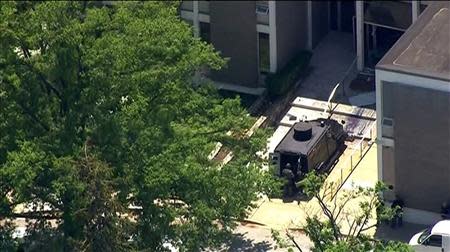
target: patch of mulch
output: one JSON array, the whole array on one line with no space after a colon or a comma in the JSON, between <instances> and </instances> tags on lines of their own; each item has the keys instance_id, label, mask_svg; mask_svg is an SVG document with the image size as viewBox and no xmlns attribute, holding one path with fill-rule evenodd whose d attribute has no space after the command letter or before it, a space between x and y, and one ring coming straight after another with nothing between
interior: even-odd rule
<instances>
[{"instance_id":1,"label":"patch of mulch","mask_svg":"<svg viewBox=\"0 0 450 252\"><path fill-rule=\"evenodd\" d=\"M355 91L359 91L366 92L375 91L375 77L373 76L364 75L358 74L358 75L355 79L354 78L350 84L350 89L354 90Z\"/></svg>"}]
</instances>

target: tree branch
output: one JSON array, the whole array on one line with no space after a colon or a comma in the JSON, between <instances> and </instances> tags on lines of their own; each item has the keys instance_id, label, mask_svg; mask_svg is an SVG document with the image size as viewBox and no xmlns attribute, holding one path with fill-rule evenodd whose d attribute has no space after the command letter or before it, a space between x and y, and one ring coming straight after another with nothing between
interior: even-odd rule
<instances>
[{"instance_id":1,"label":"tree branch","mask_svg":"<svg viewBox=\"0 0 450 252\"><path fill-rule=\"evenodd\" d=\"M292 241L297 249L301 252L302 252L302 249L301 248L297 243L292 235L291 236L287 230L286 229L286 234L288 238Z\"/></svg>"},{"instance_id":2,"label":"tree branch","mask_svg":"<svg viewBox=\"0 0 450 252\"><path fill-rule=\"evenodd\" d=\"M44 75L32 67L32 65L31 65L25 61L24 60L22 65L26 66L30 71L37 75L40 80L46 85L46 87L53 91L60 100L62 100L62 97L60 92L46 79Z\"/></svg>"},{"instance_id":3,"label":"tree branch","mask_svg":"<svg viewBox=\"0 0 450 252\"><path fill-rule=\"evenodd\" d=\"M328 208L324 202L324 200L325 199L321 198L317 193L316 198L318 200L320 207L321 205L322 210L325 215L329 220L331 223L332 228L333 232L333 236L334 236L336 240L340 240L339 239L341 235L340 231L338 230L336 221L330 210Z\"/></svg>"},{"instance_id":4,"label":"tree branch","mask_svg":"<svg viewBox=\"0 0 450 252\"><path fill-rule=\"evenodd\" d=\"M40 125L43 129L47 131L47 132L50 131L50 127L46 125L42 122L41 122L39 118L34 115L34 113L33 113L21 103L19 102L17 102L18 104L22 109L25 113L27 115L35 122Z\"/></svg>"},{"instance_id":5,"label":"tree branch","mask_svg":"<svg viewBox=\"0 0 450 252\"><path fill-rule=\"evenodd\" d=\"M372 197L372 199L370 201L368 209L368 212L366 212L362 223L361 222L361 226L359 230L356 234L357 238L363 230L364 226L368 220L369 216L370 216L370 212L373 207L373 203L375 199L375 197Z\"/></svg>"},{"instance_id":6,"label":"tree branch","mask_svg":"<svg viewBox=\"0 0 450 252\"><path fill-rule=\"evenodd\" d=\"M11 218L17 218L36 219L44 219L48 220L61 219L61 216L57 215L56 215L54 211L38 211L40 212L36 212L16 213L11 213L4 216L4 217Z\"/></svg>"}]
</instances>

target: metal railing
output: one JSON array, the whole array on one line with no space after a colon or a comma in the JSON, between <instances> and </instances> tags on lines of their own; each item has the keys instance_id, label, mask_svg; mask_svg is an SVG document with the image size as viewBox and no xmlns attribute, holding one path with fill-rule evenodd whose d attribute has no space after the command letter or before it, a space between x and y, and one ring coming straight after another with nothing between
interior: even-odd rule
<instances>
[{"instance_id":1,"label":"metal railing","mask_svg":"<svg viewBox=\"0 0 450 252\"><path fill-rule=\"evenodd\" d=\"M354 171L375 142L376 136L376 121L373 121L369 127L369 128L356 145L352 145L358 147L353 150L345 161L336 165L333 170L338 172L340 176L336 179L338 180L332 181L336 186L336 190L331 198L334 199L337 194Z\"/></svg>"}]
</instances>

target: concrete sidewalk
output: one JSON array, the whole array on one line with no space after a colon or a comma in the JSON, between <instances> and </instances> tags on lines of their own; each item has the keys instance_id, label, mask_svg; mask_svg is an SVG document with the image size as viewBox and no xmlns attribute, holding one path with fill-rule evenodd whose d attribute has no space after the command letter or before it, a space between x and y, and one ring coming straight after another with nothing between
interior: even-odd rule
<instances>
[{"instance_id":1,"label":"concrete sidewalk","mask_svg":"<svg viewBox=\"0 0 450 252\"><path fill-rule=\"evenodd\" d=\"M335 85L343 78L354 60L356 56L353 46L353 37L351 33L347 33L334 31L330 31L321 41L317 47L313 50L313 54L310 63L312 70L311 74L302 82L299 88L295 91L297 96L306 97L326 101ZM338 89L337 94L342 93L341 89Z\"/></svg>"}]
</instances>

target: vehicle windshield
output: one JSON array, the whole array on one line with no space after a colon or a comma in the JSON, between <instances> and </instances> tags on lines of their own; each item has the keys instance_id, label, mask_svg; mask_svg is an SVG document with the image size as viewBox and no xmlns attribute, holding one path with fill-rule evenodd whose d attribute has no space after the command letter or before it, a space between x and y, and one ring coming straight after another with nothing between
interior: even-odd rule
<instances>
[{"instance_id":1,"label":"vehicle windshield","mask_svg":"<svg viewBox=\"0 0 450 252\"><path fill-rule=\"evenodd\" d=\"M431 234L431 228L431 227L424 230L423 231L421 235L419 236L418 241L419 244L422 244L427 237Z\"/></svg>"}]
</instances>

